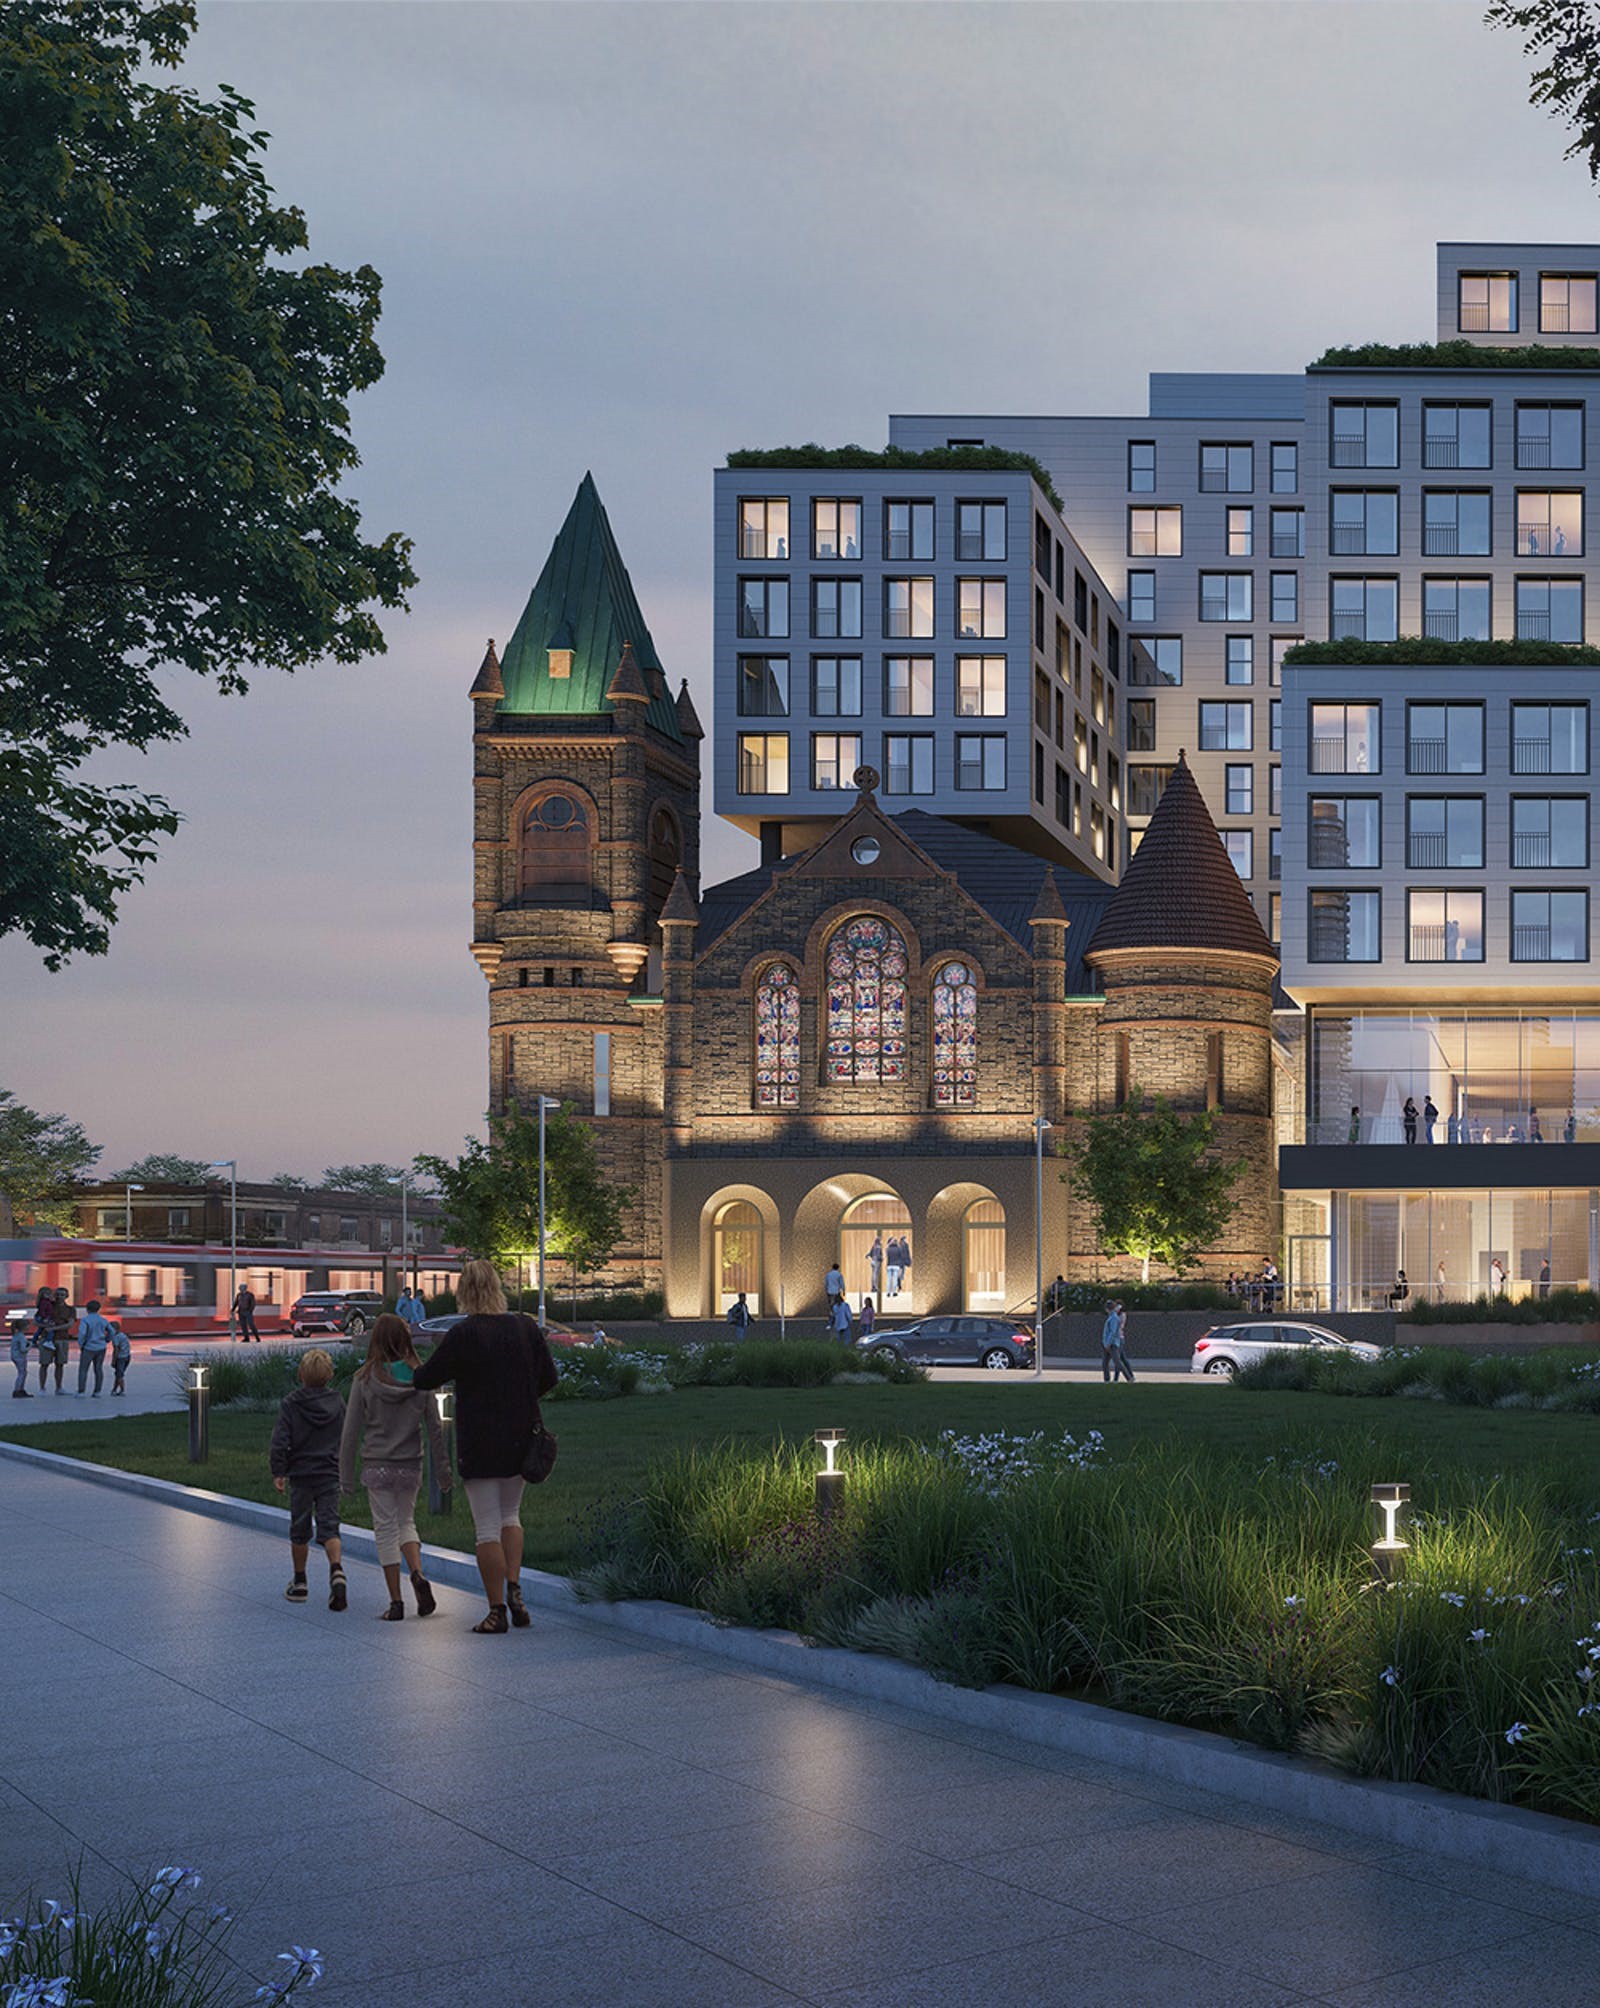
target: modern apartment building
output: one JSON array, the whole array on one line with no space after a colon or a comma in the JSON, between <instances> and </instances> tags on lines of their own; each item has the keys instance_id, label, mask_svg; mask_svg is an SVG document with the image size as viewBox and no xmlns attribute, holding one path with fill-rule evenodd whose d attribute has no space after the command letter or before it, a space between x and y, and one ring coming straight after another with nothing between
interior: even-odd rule
<instances>
[{"instance_id":1,"label":"modern apartment building","mask_svg":"<svg viewBox=\"0 0 1600 2008\"><path fill-rule=\"evenodd\" d=\"M735 465L716 473L714 807L761 842L764 863L808 846L854 801L856 770L874 768L886 808L926 810L1108 880L1124 861L1122 745L1128 660L1124 614L1039 481L979 453L961 467L807 465L800 453L783 464Z\"/></svg>"},{"instance_id":2,"label":"modern apartment building","mask_svg":"<svg viewBox=\"0 0 1600 2008\"><path fill-rule=\"evenodd\" d=\"M1523 637L1573 642L1600 638L1585 520L1586 478L1600 397L1588 395L1596 362L1599 246L1472 244L1438 245L1438 344L1550 352L1549 359L1473 363L1436 346L1356 352L1285 375L1153 374L1147 414L1129 418L950 414L892 417L892 444L922 450L959 440L1028 452L1041 462L1062 497L1064 518L1099 574L1118 585L1128 630L1149 649L1151 685L1128 692L1126 798L1133 838L1183 747L1226 843L1275 939L1281 886L1280 661L1296 638Z\"/></svg>"}]
</instances>

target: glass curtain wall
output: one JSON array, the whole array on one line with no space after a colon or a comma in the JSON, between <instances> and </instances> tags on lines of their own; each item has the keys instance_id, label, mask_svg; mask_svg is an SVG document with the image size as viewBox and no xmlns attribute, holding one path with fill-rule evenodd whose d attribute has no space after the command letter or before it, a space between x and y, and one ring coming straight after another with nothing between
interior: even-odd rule
<instances>
[{"instance_id":1,"label":"glass curtain wall","mask_svg":"<svg viewBox=\"0 0 1600 2008\"><path fill-rule=\"evenodd\" d=\"M1595 1288L1600 1197L1594 1190L1487 1190L1335 1194L1338 1309L1379 1310L1389 1307L1402 1272L1411 1303L1424 1299L1441 1304L1502 1296L1511 1303L1555 1290Z\"/></svg>"},{"instance_id":2,"label":"glass curtain wall","mask_svg":"<svg viewBox=\"0 0 1600 2008\"><path fill-rule=\"evenodd\" d=\"M1560 1143L1600 1140L1600 1015L1557 1013L1340 1012L1317 1009L1312 1018L1307 1143ZM1430 1131L1425 1112L1430 1100L1437 1113ZM1406 1118L1408 1098L1417 1112L1414 1126Z\"/></svg>"}]
</instances>

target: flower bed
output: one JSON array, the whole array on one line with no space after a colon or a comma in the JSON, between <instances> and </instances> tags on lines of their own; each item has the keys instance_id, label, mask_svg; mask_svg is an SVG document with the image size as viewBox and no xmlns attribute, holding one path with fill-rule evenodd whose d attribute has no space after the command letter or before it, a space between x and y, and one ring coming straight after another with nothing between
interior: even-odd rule
<instances>
[{"instance_id":1,"label":"flower bed","mask_svg":"<svg viewBox=\"0 0 1600 2008\"><path fill-rule=\"evenodd\" d=\"M1387 1352L1377 1362L1365 1362L1344 1353L1307 1348L1277 1350L1238 1370L1232 1385L1248 1392L1311 1392L1369 1398L1394 1397L1436 1400L1487 1408L1533 1408L1558 1412L1600 1414L1600 1353L1593 1349L1553 1348L1508 1354L1475 1353L1445 1348L1407 1347Z\"/></svg>"},{"instance_id":2,"label":"flower bed","mask_svg":"<svg viewBox=\"0 0 1600 2008\"><path fill-rule=\"evenodd\" d=\"M1600 1481L1576 1466L1512 1484L1396 1457L1355 1433L1254 1459L1157 1442L1112 1458L1098 1437L1001 1435L848 1445L845 1508L824 1522L813 1512L814 1458L795 1451L694 1450L653 1466L637 1499L602 1511L583 1532L576 1583L591 1598L657 1597L694 1606L730 1623L789 1627L824 1643L894 1654L961 1685L1008 1681L1224 1731L1272 1749L1310 1752L1363 1775L1408 1780L1600 1820L1600 1708L1589 1700L1600 1659ZM1373 1586L1371 1483L1405 1478L1417 1504L1408 1574L1394 1590Z\"/></svg>"}]
</instances>

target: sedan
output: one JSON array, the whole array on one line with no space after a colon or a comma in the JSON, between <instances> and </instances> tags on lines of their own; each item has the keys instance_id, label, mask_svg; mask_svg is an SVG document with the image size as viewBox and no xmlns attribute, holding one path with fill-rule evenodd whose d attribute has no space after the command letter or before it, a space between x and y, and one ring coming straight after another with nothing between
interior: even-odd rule
<instances>
[{"instance_id":1,"label":"sedan","mask_svg":"<svg viewBox=\"0 0 1600 2008\"><path fill-rule=\"evenodd\" d=\"M1381 1358L1381 1349L1371 1343L1347 1338L1326 1328L1303 1322L1249 1321L1238 1324L1211 1328L1196 1341L1191 1360L1191 1371L1230 1380L1236 1371L1273 1351L1306 1348L1342 1353L1369 1363Z\"/></svg>"},{"instance_id":2,"label":"sedan","mask_svg":"<svg viewBox=\"0 0 1600 2008\"><path fill-rule=\"evenodd\" d=\"M1011 1319L969 1315L928 1317L903 1328L878 1330L857 1337L856 1349L868 1354L896 1356L924 1365L980 1366L996 1372L1034 1366L1034 1337L1030 1329Z\"/></svg>"},{"instance_id":3,"label":"sedan","mask_svg":"<svg viewBox=\"0 0 1600 2008\"><path fill-rule=\"evenodd\" d=\"M599 1344L613 1343L601 1332L583 1333L551 1323L545 1326L545 1335L550 1345L583 1347ZM429 1344L435 1344L462 1319L464 1314L460 1312L429 1317L414 1328L418 1337L425 1338Z\"/></svg>"}]
</instances>

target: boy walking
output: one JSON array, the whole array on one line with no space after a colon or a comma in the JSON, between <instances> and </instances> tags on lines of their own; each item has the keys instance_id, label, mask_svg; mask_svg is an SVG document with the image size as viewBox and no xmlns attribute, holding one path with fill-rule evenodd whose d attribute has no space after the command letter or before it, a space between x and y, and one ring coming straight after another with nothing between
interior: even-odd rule
<instances>
[{"instance_id":1,"label":"boy walking","mask_svg":"<svg viewBox=\"0 0 1600 2008\"><path fill-rule=\"evenodd\" d=\"M126 1395L125 1378L131 1359L131 1340L118 1322L111 1321L111 1359L113 1374L112 1396Z\"/></svg>"},{"instance_id":2,"label":"boy walking","mask_svg":"<svg viewBox=\"0 0 1600 2008\"><path fill-rule=\"evenodd\" d=\"M317 1543L324 1548L330 1570L329 1610L342 1611L347 1608L347 1580L341 1565L342 1549L339 1524L340 1452L345 1411L344 1401L331 1386L334 1365L327 1351L314 1347L300 1358L299 1384L284 1398L271 1440L269 1464L276 1490L288 1490L293 1578L284 1595L292 1602L308 1601L306 1566L314 1523Z\"/></svg>"}]
</instances>

